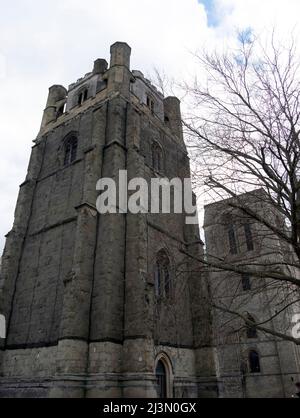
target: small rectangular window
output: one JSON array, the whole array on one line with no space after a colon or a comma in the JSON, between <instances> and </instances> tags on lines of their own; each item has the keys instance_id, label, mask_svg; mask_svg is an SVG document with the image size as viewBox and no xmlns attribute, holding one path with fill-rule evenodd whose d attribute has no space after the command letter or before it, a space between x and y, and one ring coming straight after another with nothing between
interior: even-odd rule
<instances>
[{"instance_id":1,"label":"small rectangular window","mask_svg":"<svg viewBox=\"0 0 300 418\"><path fill-rule=\"evenodd\" d=\"M228 229L228 235L229 241L230 253L233 254L237 254L237 245L235 233L233 225L231 224Z\"/></svg>"},{"instance_id":2,"label":"small rectangular window","mask_svg":"<svg viewBox=\"0 0 300 418\"><path fill-rule=\"evenodd\" d=\"M261 369L260 363L260 359L259 355L256 351L252 350L251 350L249 354L249 360L250 372L253 373L260 373Z\"/></svg>"},{"instance_id":3,"label":"small rectangular window","mask_svg":"<svg viewBox=\"0 0 300 418\"><path fill-rule=\"evenodd\" d=\"M249 223L245 223L247 224L244 224L244 229L246 242L247 250L250 251L254 250L254 247L252 234L251 225Z\"/></svg>"},{"instance_id":4,"label":"small rectangular window","mask_svg":"<svg viewBox=\"0 0 300 418\"><path fill-rule=\"evenodd\" d=\"M154 100L149 96L147 96L146 103L147 103L147 107L151 110L152 113L154 113Z\"/></svg>"},{"instance_id":5,"label":"small rectangular window","mask_svg":"<svg viewBox=\"0 0 300 418\"><path fill-rule=\"evenodd\" d=\"M83 95L81 92L78 97L78 101L77 104L80 105L82 104L83 99Z\"/></svg>"},{"instance_id":6,"label":"small rectangular window","mask_svg":"<svg viewBox=\"0 0 300 418\"><path fill-rule=\"evenodd\" d=\"M251 289L251 283L250 276L247 274L243 274L242 277L242 287L244 291L250 291Z\"/></svg>"},{"instance_id":7,"label":"small rectangular window","mask_svg":"<svg viewBox=\"0 0 300 418\"><path fill-rule=\"evenodd\" d=\"M64 114L65 113L65 109L66 105L64 105L66 104L62 105L58 108L57 113L57 118L58 118Z\"/></svg>"}]
</instances>

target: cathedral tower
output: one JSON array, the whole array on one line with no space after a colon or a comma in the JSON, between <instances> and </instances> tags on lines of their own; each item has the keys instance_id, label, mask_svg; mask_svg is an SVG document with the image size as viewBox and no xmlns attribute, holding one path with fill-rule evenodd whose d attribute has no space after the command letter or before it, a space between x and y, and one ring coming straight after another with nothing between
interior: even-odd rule
<instances>
[{"instance_id":1,"label":"cathedral tower","mask_svg":"<svg viewBox=\"0 0 300 418\"><path fill-rule=\"evenodd\" d=\"M0 395L12 397L184 397L216 396L214 358L211 346L211 324L206 276L201 272L202 245L197 225L185 225L185 214L117 213L99 214L96 208L98 179L105 178L118 179L119 170L127 171L128 180L138 177L150 182L151 178L190 178L189 160L183 138L180 116L180 101L174 97L164 98L141 72L130 70L130 48L126 43L118 42L111 46L110 66L104 59L96 60L92 71L66 89L58 84L50 87L39 134L33 145L27 176L20 188L13 228L8 234L2 262L0 301L0 313L6 316L7 328L6 340L0 340Z\"/></svg>"}]
</instances>

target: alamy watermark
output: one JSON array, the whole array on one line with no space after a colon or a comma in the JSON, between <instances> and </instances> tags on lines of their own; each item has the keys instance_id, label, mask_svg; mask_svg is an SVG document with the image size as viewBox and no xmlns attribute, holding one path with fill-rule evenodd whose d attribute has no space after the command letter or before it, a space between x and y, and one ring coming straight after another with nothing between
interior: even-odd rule
<instances>
[{"instance_id":1,"label":"alamy watermark","mask_svg":"<svg viewBox=\"0 0 300 418\"><path fill-rule=\"evenodd\" d=\"M6 322L5 317L4 315L0 315L0 339L5 339L6 337Z\"/></svg>"},{"instance_id":2,"label":"alamy watermark","mask_svg":"<svg viewBox=\"0 0 300 418\"><path fill-rule=\"evenodd\" d=\"M120 170L119 175L117 180L112 178L102 178L97 183L96 189L101 192L97 199L96 204L97 209L100 214L104 214L108 213L112 214L121 213L144 214L148 213L155 214L168 214L172 213L179 214L185 213L185 220L186 224L198 224L197 206L192 192L191 181L189 178L182 179L178 178L174 178L170 180L166 178L152 178L149 183L143 178L134 178L128 181L128 175L127 170Z\"/></svg>"}]
</instances>

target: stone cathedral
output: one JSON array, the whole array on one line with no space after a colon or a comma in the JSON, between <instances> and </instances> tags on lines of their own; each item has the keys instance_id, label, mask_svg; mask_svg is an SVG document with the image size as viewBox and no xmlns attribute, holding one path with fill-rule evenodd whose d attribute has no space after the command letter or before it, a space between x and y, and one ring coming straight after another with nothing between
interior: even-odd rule
<instances>
[{"instance_id":1,"label":"stone cathedral","mask_svg":"<svg viewBox=\"0 0 300 418\"><path fill-rule=\"evenodd\" d=\"M293 392L293 384L300 376L300 352L290 343L282 343L253 331L247 336L225 331L229 327L225 316L215 313L211 308L212 297L226 302L237 292L228 274L213 272L209 274L203 269L204 245L200 238L198 225L186 224L186 213L126 213L121 211L100 214L96 204L99 193L96 187L99 179L108 178L118 181L120 171L127 171L128 180L142 178L149 184L153 178L190 179L190 166L181 124L180 101L175 97L164 97L141 72L130 69L131 48L125 43L117 42L111 46L110 66L105 59L96 59L93 70L67 88L60 85L50 87L39 133L33 145L26 179L20 188L12 230L7 235L0 274L0 314L6 319L6 336L0 340L0 397L132 398L265 397L290 397ZM251 235L250 226L246 231L231 217L224 201L206 207L205 224L206 246L209 252L236 261L269 256L261 244L265 238ZM252 297L251 278L242 278L238 293L239 299L247 297L249 310L259 319L263 316L265 307L270 308L270 295ZM227 236L228 222L231 227Z\"/></svg>"},{"instance_id":2,"label":"stone cathedral","mask_svg":"<svg viewBox=\"0 0 300 418\"><path fill-rule=\"evenodd\" d=\"M99 214L96 209L96 183L101 178L117 178L120 170L127 170L129 178L141 177L149 181L152 177L190 178L189 160L183 138L179 100L174 97L164 98L139 71L130 71L131 48L125 43L118 42L111 46L110 66L104 59L96 59L92 71L66 89L60 85L50 87L40 131L33 145L27 176L20 188L13 228L8 234L2 262L0 313L6 317L7 332L6 339L1 341L0 362L0 396L13 397L216 397L217 392L207 283L198 261L204 251L199 236L198 226L185 224L185 214Z\"/></svg>"}]
</instances>

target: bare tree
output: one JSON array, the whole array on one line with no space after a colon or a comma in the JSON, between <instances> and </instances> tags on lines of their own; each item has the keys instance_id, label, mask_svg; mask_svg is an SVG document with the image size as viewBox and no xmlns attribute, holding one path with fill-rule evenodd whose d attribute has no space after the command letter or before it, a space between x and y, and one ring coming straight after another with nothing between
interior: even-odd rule
<instances>
[{"instance_id":1,"label":"bare tree","mask_svg":"<svg viewBox=\"0 0 300 418\"><path fill-rule=\"evenodd\" d=\"M294 40L287 45L279 44L272 33L270 42L264 45L249 32L240 34L238 48L224 53L205 53L197 58L206 75L205 84L195 81L193 85L185 85L185 89L192 104L192 110L185 119L184 124L194 162L194 177L200 184L205 179L204 193L213 201L225 199L238 229L250 221L254 241L260 245L268 256L260 257L258 252L251 258L232 257L232 251L215 252L210 249L204 262L212 270L225 273L238 280L248 274L255 280L254 293L269 293L268 305L272 299L274 309L269 309L268 315L254 321L247 313L245 297L240 307L231 299L223 303L219 300L215 301L215 307L231 321L243 324L245 329L254 326L261 331L300 345L300 339L292 335L290 321L285 329L273 327L277 318L291 311L292 307L300 302L300 184L299 180L300 160L300 83L299 60ZM226 219L219 217L220 226L228 224L228 210Z\"/></svg>"}]
</instances>

